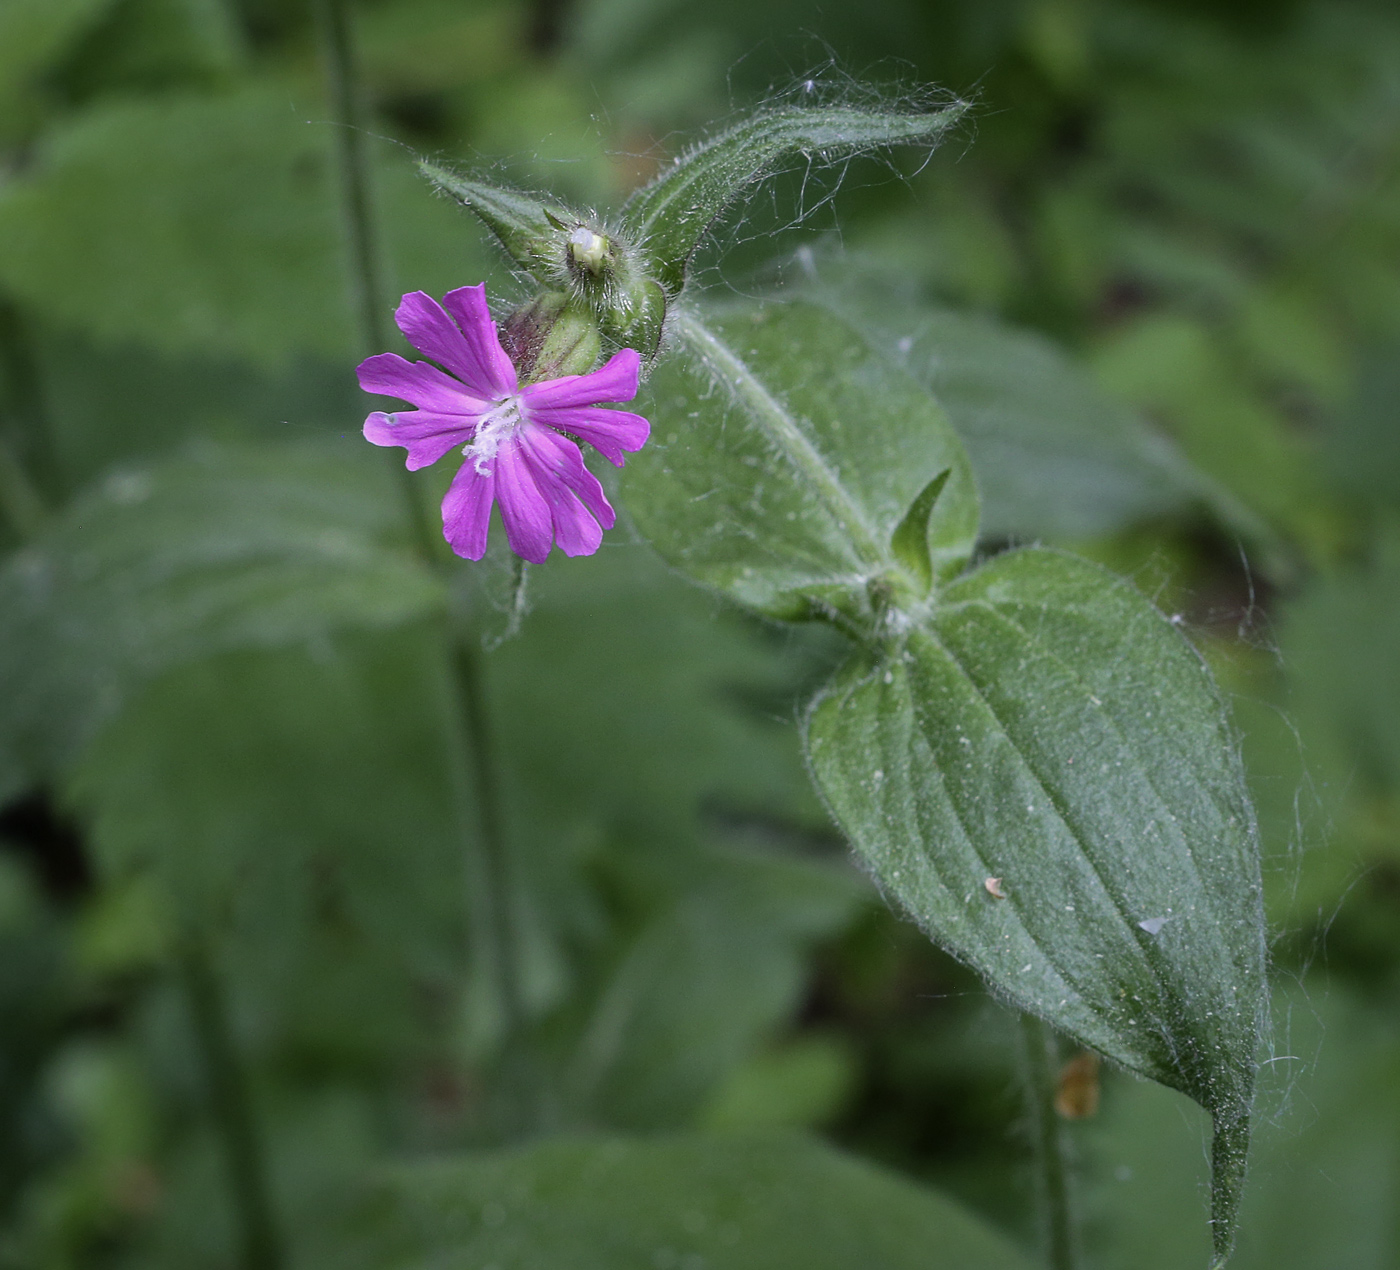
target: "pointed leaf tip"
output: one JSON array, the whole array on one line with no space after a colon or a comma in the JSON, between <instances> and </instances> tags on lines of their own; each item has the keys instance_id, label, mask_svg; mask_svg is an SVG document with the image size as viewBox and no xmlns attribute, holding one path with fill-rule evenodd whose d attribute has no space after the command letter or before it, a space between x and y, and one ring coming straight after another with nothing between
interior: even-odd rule
<instances>
[{"instance_id":1,"label":"pointed leaf tip","mask_svg":"<svg viewBox=\"0 0 1400 1270\"><path fill-rule=\"evenodd\" d=\"M653 260L656 277L674 294L683 287L690 258L715 221L743 190L771 174L782 161L802 156L809 162L835 163L852 156L900 144L935 145L966 114L968 103L955 100L940 108L924 113L845 107L781 107L765 110L695 145L650 183L634 193L622 211L627 228L637 241L644 243Z\"/></svg>"},{"instance_id":2,"label":"pointed leaf tip","mask_svg":"<svg viewBox=\"0 0 1400 1270\"><path fill-rule=\"evenodd\" d=\"M460 175L428 160L418 160L419 171L430 183L476 215L496 237L513 261L542 282L550 282L555 247L559 238L559 228L565 224L568 214L561 208L551 208L532 195Z\"/></svg>"},{"instance_id":3,"label":"pointed leaf tip","mask_svg":"<svg viewBox=\"0 0 1400 1270\"><path fill-rule=\"evenodd\" d=\"M811 770L829 807L886 892L899 901L936 941L981 973L996 993L1126 1067L1191 1096L1214 1116L1212 1234L1218 1258L1231 1250L1243 1183L1258 1043L1267 995L1259 854L1254 814L1221 699L1202 660L1179 632L1137 592L1102 568L1064 553L1029 548L1000 555L941 591L939 606L888 642L874 642L857 653L813 706L804 731ZM1171 918L1154 937L1140 923L1162 914ZM989 892L987 878L998 879L1004 900Z\"/></svg>"},{"instance_id":4,"label":"pointed leaf tip","mask_svg":"<svg viewBox=\"0 0 1400 1270\"><path fill-rule=\"evenodd\" d=\"M891 536L891 549L896 559L914 574L926 594L933 582L933 566L929 544L929 530L932 511L952 472L951 466L938 473L923 489Z\"/></svg>"}]
</instances>

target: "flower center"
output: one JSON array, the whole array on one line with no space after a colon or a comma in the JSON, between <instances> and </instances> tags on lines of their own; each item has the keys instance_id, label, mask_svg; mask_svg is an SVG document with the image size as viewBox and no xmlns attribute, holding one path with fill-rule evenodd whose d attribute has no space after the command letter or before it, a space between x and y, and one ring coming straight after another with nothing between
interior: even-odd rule
<instances>
[{"instance_id":1,"label":"flower center","mask_svg":"<svg viewBox=\"0 0 1400 1270\"><path fill-rule=\"evenodd\" d=\"M471 441L462 450L463 455L472 458L477 474L490 476L491 470L488 465L495 457L502 442L508 439L523 423L519 396L509 396L498 402L481 420Z\"/></svg>"}]
</instances>

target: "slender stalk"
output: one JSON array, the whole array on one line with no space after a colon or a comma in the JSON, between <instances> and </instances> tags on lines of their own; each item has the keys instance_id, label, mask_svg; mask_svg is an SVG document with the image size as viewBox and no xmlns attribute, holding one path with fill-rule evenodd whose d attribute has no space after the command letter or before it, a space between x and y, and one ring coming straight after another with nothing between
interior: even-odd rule
<instances>
[{"instance_id":1,"label":"slender stalk","mask_svg":"<svg viewBox=\"0 0 1400 1270\"><path fill-rule=\"evenodd\" d=\"M388 350L392 336L388 324L380 242L376 229L371 165L368 154L353 30L345 0L314 0L328 93L337 126L334 131L342 213L349 267L348 271L361 354L365 356ZM424 562L433 565L438 553L435 531L429 522L412 477L396 455L386 454L408 512L415 547Z\"/></svg>"},{"instance_id":2,"label":"slender stalk","mask_svg":"<svg viewBox=\"0 0 1400 1270\"><path fill-rule=\"evenodd\" d=\"M520 1038L527 1015L518 949L511 912L507 844L501 812L494 744L487 711L477 650L467 634L454 635L453 689L458 709L452 724L464 763L470 763L476 815L478 915L485 927L486 944L508 1042ZM337 122L337 150L346 237L362 347L368 354L386 349L389 341L378 235L376 231L370 167L366 146L352 24L346 0L314 0L328 87ZM417 487L397 456L391 457L421 560L431 568L441 570L442 550L436 528L426 513ZM510 1094L512 1127L526 1127L535 1116L532 1067L528 1055L517 1055L509 1067Z\"/></svg>"},{"instance_id":3,"label":"slender stalk","mask_svg":"<svg viewBox=\"0 0 1400 1270\"><path fill-rule=\"evenodd\" d=\"M40 372L22 314L8 297L0 296L0 506L14 534L22 540L32 536L42 523L58 483L51 431L45 404Z\"/></svg>"},{"instance_id":4,"label":"slender stalk","mask_svg":"<svg viewBox=\"0 0 1400 1270\"><path fill-rule=\"evenodd\" d=\"M328 90L337 125L335 132L343 214L352 263L351 281L365 353L383 351L390 335L384 317L384 294L381 255L375 228L369 160L365 143L357 61L350 19L344 0L314 0Z\"/></svg>"},{"instance_id":5,"label":"slender stalk","mask_svg":"<svg viewBox=\"0 0 1400 1270\"><path fill-rule=\"evenodd\" d=\"M1037 1168L1037 1186L1047 1264L1051 1270L1078 1270L1080 1263L1078 1234L1070 1193L1070 1159L1065 1128L1054 1108L1059 1062L1057 1041L1052 1028L1026 1013L1021 1016L1021 1048L1031 1136Z\"/></svg>"},{"instance_id":6,"label":"slender stalk","mask_svg":"<svg viewBox=\"0 0 1400 1270\"><path fill-rule=\"evenodd\" d=\"M507 1035L518 1036L526 1016L520 961L509 899L509 864L498 793L493 737L487 714L478 652L463 639L455 647L455 667L460 709L471 751L480 835L482 880L485 892L482 918L488 923L493 970Z\"/></svg>"},{"instance_id":7,"label":"slender stalk","mask_svg":"<svg viewBox=\"0 0 1400 1270\"><path fill-rule=\"evenodd\" d=\"M222 1150L238 1228L241 1270L280 1270L286 1262L270 1199L263 1150L244 1075L230 1034L222 987L199 936L186 936L180 952L180 966L194 1032L203 1063L209 1107Z\"/></svg>"}]
</instances>

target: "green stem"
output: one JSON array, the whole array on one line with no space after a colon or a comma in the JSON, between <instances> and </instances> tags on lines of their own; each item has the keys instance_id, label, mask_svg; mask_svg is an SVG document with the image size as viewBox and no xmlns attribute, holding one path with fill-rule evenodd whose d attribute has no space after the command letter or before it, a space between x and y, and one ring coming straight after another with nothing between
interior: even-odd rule
<instances>
[{"instance_id":1,"label":"green stem","mask_svg":"<svg viewBox=\"0 0 1400 1270\"><path fill-rule=\"evenodd\" d=\"M1058 1046L1054 1030L1029 1014L1021 1015L1021 1046L1030 1128L1037 1169L1037 1186L1047 1264L1051 1270L1077 1270L1080 1264L1077 1231L1071 1199L1069 1149L1064 1126L1054 1107L1059 1064Z\"/></svg>"},{"instance_id":2,"label":"green stem","mask_svg":"<svg viewBox=\"0 0 1400 1270\"><path fill-rule=\"evenodd\" d=\"M358 70L350 18L344 0L314 0L329 95L337 124L335 133L342 206L350 256L353 263L351 279L364 353L384 351L390 337L384 318L384 295L379 245L375 230L370 170L362 118Z\"/></svg>"},{"instance_id":3,"label":"green stem","mask_svg":"<svg viewBox=\"0 0 1400 1270\"><path fill-rule=\"evenodd\" d=\"M210 1110L222 1149L239 1230L241 1270L279 1270L286 1263L271 1206L262 1147L244 1076L228 1026L227 1013L221 985L199 937L187 935L180 952L180 965L194 1032L203 1063Z\"/></svg>"},{"instance_id":4,"label":"green stem","mask_svg":"<svg viewBox=\"0 0 1400 1270\"><path fill-rule=\"evenodd\" d=\"M454 635L453 690L458 711L451 725L465 765L470 762L476 815L473 837L476 842L478 909L508 1042L520 1039L527 1014L510 901L507 842L501 812L494 746L485 702L478 652L466 632ZM376 228L352 23L345 0L315 0L327 85L337 123L337 152L348 253L362 347L367 354L385 350L391 337L386 323L379 240ZM426 566L442 572L441 539L424 507L414 480L396 455L391 458L415 538L416 551ZM533 1081L528 1056L516 1056L508 1074L513 1090L525 1090ZM515 1108L508 1118L515 1123L533 1118L533 1108Z\"/></svg>"},{"instance_id":5,"label":"green stem","mask_svg":"<svg viewBox=\"0 0 1400 1270\"><path fill-rule=\"evenodd\" d=\"M375 222L370 160L367 149L353 31L345 0L315 0L315 10L330 103L335 119L336 156L350 280L361 354L367 356L388 350L392 336L386 320L387 302L383 281L382 256ZM397 453L386 453L408 512L415 548L426 564L434 565L439 553L436 533L425 512L416 485Z\"/></svg>"},{"instance_id":6,"label":"green stem","mask_svg":"<svg viewBox=\"0 0 1400 1270\"><path fill-rule=\"evenodd\" d=\"M0 419L0 507L14 534L22 541L32 536L42 523L57 485L56 462L42 387L41 376L22 314L8 297L0 296Z\"/></svg>"},{"instance_id":7,"label":"green stem","mask_svg":"<svg viewBox=\"0 0 1400 1270\"><path fill-rule=\"evenodd\" d=\"M518 1036L526 1018L522 975L510 904L509 861L498 793L493 736L487 715L479 654L464 638L455 647L455 667L460 709L469 743L477 806L484 902L482 916L488 925L493 971L507 1035Z\"/></svg>"}]
</instances>

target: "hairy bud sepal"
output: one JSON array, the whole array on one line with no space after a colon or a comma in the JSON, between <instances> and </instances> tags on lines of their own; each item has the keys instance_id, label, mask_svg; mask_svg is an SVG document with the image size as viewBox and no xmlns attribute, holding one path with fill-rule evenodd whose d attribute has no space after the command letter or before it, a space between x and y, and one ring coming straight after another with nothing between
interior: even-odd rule
<instances>
[{"instance_id":1,"label":"hairy bud sepal","mask_svg":"<svg viewBox=\"0 0 1400 1270\"><path fill-rule=\"evenodd\" d=\"M590 309L577 303L565 292L554 291L541 294L514 312L506 320L501 340L524 383L589 373L598 362L601 352L601 340L597 318Z\"/></svg>"}]
</instances>

